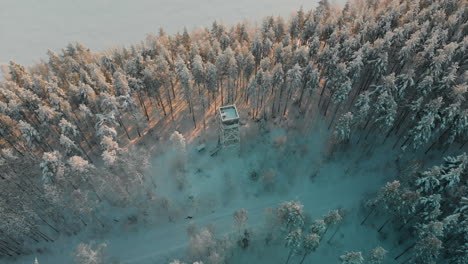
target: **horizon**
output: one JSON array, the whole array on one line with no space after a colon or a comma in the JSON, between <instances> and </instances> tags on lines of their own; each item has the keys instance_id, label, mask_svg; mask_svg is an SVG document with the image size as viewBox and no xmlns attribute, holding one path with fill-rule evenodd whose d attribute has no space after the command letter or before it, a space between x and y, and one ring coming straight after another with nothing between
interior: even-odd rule
<instances>
[{"instance_id":1,"label":"horizon","mask_svg":"<svg viewBox=\"0 0 468 264\"><path fill-rule=\"evenodd\" d=\"M253 23L259 22L261 18L271 15L276 16L280 15L288 19L291 14L302 6L306 10L313 9L318 1L292 0L256 0L253 7L248 0L243 0L234 2L222 0L208 0L193 2L159 0L155 1L145 0L136 0L131 2L103 0L98 1L86 0L75 2L59 0L49 0L38 2L32 0L16 1L0 0L4 7L0 11L0 33L3 37L2 48L0 52L0 66L13 61L22 65L31 66L47 58L47 50L58 52L69 43L79 42L94 51L104 51L117 47L128 46L143 41L148 34L157 33L160 27L170 34L183 31L184 26L190 31L203 27L209 27L215 21L219 21L229 26L246 20ZM178 14L174 16L167 14L180 8L182 4L189 5L179 10ZM341 4L342 0L333 0L330 4ZM68 13L71 8L75 9L74 13Z\"/></svg>"}]
</instances>

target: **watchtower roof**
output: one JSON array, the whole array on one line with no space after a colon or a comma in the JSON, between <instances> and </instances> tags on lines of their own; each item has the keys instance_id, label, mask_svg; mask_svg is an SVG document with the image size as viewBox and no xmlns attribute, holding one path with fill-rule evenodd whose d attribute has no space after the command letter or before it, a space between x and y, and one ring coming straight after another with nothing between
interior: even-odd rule
<instances>
[{"instance_id":1,"label":"watchtower roof","mask_svg":"<svg viewBox=\"0 0 468 264\"><path fill-rule=\"evenodd\" d=\"M235 105L233 104L234 105L229 105L223 106L219 108L220 114L221 122L225 123L226 122L238 121L239 119L239 117L237 109Z\"/></svg>"}]
</instances>

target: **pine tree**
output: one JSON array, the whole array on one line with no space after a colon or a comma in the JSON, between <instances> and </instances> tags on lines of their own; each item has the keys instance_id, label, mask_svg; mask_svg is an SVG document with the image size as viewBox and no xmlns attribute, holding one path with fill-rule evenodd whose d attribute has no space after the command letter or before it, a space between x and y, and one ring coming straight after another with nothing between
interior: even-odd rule
<instances>
[{"instance_id":1,"label":"pine tree","mask_svg":"<svg viewBox=\"0 0 468 264\"><path fill-rule=\"evenodd\" d=\"M351 136L351 126L353 122L353 113L349 112L345 114L339 119L335 128L334 135L338 138L339 142L348 142Z\"/></svg>"},{"instance_id":2,"label":"pine tree","mask_svg":"<svg viewBox=\"0 0 468 264\"><path fill-rule=\"evenodd\" d=\"M104 255L104 251L107 246L108 245L104 243L96 245L95 244L95 243L86 244L84 243L80 243L77 247L74 254L74 259L76 264L101 264L105 263Z\"/></svg>"},{"instance_id":3,"label":"pine tree","mask_svg":"<svg viewBox=\"0 0 468 264\"><path fill-rule=\"evenodd\" d=\"M303 256L299 264L302 264L307 256L312 252L314 252L318 247L320 243L320 236L316 233L309 233L303 237L302 245L303 253L304 251Z\"/></svg>"},{"instance_id":4,"label":"pine tree","mask_svg":"<svg viewBox=\"0 0 468 264\"><path fill-rule=\"evenodd\" d=\"M279 208L277 208L277 215L281 224L286 232L290 232L295 229L302 227L304 223L303 206L299 201L290 201L281 203Z\"/></svg>"},{"instance_id":5,"label":"pine tree","mask_svg":"<svg viewBox=\"0 0 468 264\"><path fill-rule=\"evenodd\" d=\"M41 142L41 138L37 130L34 128L28 123L21 120L18 123L18 128L21 132L22 134L21 136L25 139L27 144L31 147L32 147L34 142L37 146L39 146L45 153L46 149L42 146Z\"/></svg>"},{"instance_id":6,"label":"pine tree","mask_svg":"<svg viewBox=\"0 0 468 264\"><path fill-rule=\"evenodd\" d=\"M378 247L370 251L368 259L369 263L374 264L380 264L382 263L384 259L386 254L389 252L385 250L385 249L381 247Z\"/></svg>"},{"instance_id":7,"label":"pine tree","mask_svg":"<svg viewBox=\"0 0 468 264\"><path fill-rule=\"evenodd\" d=\"M442 97L438 97L430 102L426 107L424 114L418 122L408 133L407 140L401 145L402 149L406 149L407 144L411 144L415 150L422 145L428 142L431 137L436 125L436 122L440 120L440 116L439 111L443 103Z\"/></svg>"},{"instance_id":8,"label":"pine tree","mask_svg":"<svg viewBox=\"0 0 468 264\"><path fill-rule=\"evenodd\" d=\"M360 264L364 263L364 259L361 252L356 252L352 251L350 252L346 252L344 255L340 256L340 260L342 263L343 264Z\"/></svg>"},{"instance_id":9,"label":"pine tree","mask_svg":"<svg viewBox=\"0 0 468 264\"><path fill-rule=\"evenodd\" d=\"M302 69L297 63L292 69L288 70L287 75L287 81L289 85L289 90L287 95L283 112L283 116L285 116L288 107L288 103L291 99L298 89L302 87Z\"/></svg>"},{"instance_id":10,"label":"pine tree","mask_svg":"<svg viewBox=\"0 0 468 264\"><path fill-rule=\"evenodd\" d=\"M190 72L183 61L179 60L176 65L177 71L177 75L181 83L181 88L182 86L184 96L189 108L190 113L192 114L192 118L194 125L195 129L196 127L195 113L194 109L192 95L192 90L190 82L192 78L192 76Z\"/></svg>"},{"instance_id":11,"label":"pine tree","mask_svg":"<svg viewBox=\"0 0 468 264\"><path fill-rule=\"evenodd\" d=\"M322 240L331 226L339 224L343 219L338 210L333 210L323 217L323 220L326 225L326 228L321 237Z\"/></svg>"},{"instance_id":12,"label":"pine tree","mask_svg":"<svg viewBox=\"0 0 468 264\"><path fill-rule=\"evenodd\" d=\"M286 240L285 246L288 248L290 248L289 252L288 257L285 263L288 264L290 259L293 254L297 254L301 247L301 243L302 231L301 229L297 229L292 231L286 236L285 240Z\"/></svg>"}]
</instances>

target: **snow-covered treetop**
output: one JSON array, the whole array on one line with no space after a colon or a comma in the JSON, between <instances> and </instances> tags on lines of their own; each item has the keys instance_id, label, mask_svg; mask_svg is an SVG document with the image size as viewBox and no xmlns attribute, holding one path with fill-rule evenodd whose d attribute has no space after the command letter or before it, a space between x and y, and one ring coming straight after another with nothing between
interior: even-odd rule
<instances>
[{"instance_id":1,"label":"snow-covered treetop","mask_svg":"<svg viewBox=\"0 0 468 264\"><path fill-rule=\"evenodd\" d=\"M40 164L40 166L42 170L42 179L43 183L48 184L63 176L64 171L63 170L62 157L58 151L54 151L52 152L46 152L43 154L42 161Z\"/></svg>"},{"instance_id":2,"label":"snow-covered treetop","mask_svg":"<svg viewBox=\"0 0 468 264\"><path fill-rule=\"evenodd\" d=\"M325 215L323 219L326 225L328 225L328 226L337 224L343 220L341 219L343 219L338 210L332 210L326 215Z\"/></svg>"},{"instance_id":3,"label":"snow-covered treetop","mask_svg":"<svg viewBox=\"0 0 468 264\"><path fill-rule=\"evenodd\" d=\"M352 251L350 252L346 252L344 255L340 256L340 261L341 259L342 264L360 264L364 263L364 259L361 252L356 252Z\"/></svg>"},{"instance_id":4,"label":"snow-covered treetop","mask_svg":"<svg viewBox=\"0 0 468 264\"><path fill-rule=\"evenodd\" d=\"M73 169L77 171L82 173L86 172L91 168L93 167L88 161L79 156L73 156L69 158L67 162L71 167Z\"/></svg>"},{"instance_id":5,"label":"snow-covered treetop","mask_svg":"<svg viewBox=\"0 0 468 264\"><path fill-rule=\"evenodd\" d=\"M62 134L63 134L70 137L75 137L79 133L76 126L64 118L62 118L59 123L59 126L61 130Z\"/></svg>"},{"instance_id":6,"label":"snow-covered treetop","mask_svg":"<svg viewBox=\"0 0 468 264\"><path fill-rule=\"evenodd\" d=\"M385 256L388 252L388 251L381 247L377 247L370 251L368 262L372 264L381 264L383 261L385 257Z\"/></svg>"},{"instance_id":7,"label":"snow-covered treetop","mask_svg":"<svg viewBox=\"0 0 468 264\"><path fill-rule=\"evenodd\" d=\"M287 202L282 202L277 210L278 217L280 221L284 226L287 230L291 230L295 228L299 228L303 226L304 223L303 206L299 201L291 201Z\"/></svg>"},{"instance_id":8,"label":"snow-covered treetop","mask_svg":"<svg viewBox=\"0 0 468 264\"><path fill-rule=\"evenodd\" d=\"M171 135L169 139L172 144L178 151L185 152L186 150L186 141L183 135L177 131L174 131Z\"/></svg>"},{"instance_id":9,"label":"snow-covered treetop","mask_svg":"<svg viewBox=\"0 0 468 264\"><path fill-rule=\"evenodd\" d=\"M349 139L351 135L351 124L352 126L354 116L351 112L347 112L349 113L344 114L338 121L334 131L334 134L338 139L341 142L349 140Z\"/></svg>"}]
</instances>

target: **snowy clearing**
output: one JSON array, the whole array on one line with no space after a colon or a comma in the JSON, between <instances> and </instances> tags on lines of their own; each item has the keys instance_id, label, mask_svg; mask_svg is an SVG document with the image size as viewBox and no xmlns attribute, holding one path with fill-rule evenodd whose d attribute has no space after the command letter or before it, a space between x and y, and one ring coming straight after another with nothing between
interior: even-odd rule
<instances>
[{"instance_id":1,"label":"snowy clearing","mask_svg":"<svg viewBox=\"0 0 468 264\"><path fill-rule=\"evenodd\" d=\"M242 146L242 153L240 157L231 153L221 152L212 158L207 151L198 153L193 145L188 145L187 162L187 179L181 191L171 172L177 154L169 149L156 155L152 162L152 173L157 186L154 194L166 197L170 202L169 211L163 212L155 205L148 218L126 228L120 224L115 224L111 233L96 237L91 234L83 234L74 238L64 238L55 244L56 248L50 246L50 252L40 256L40 263L68 263L72 261L72 253L78 242L105 242L108 246L106 251L113 263L144 264L157 263L168 263L171 259L185 255L189 240L186 229L192 224L200 227L214 225L217 237L222 237L236 232L232 215L234 211L244 207L248 212L248 227L253 229L254 240L258 242L245 254L236 254L232 263L246 263L244 258L253 258L273 261L279 257L284 257L287 251L281 244L267 248L262 248L264 239L261 231L265 223L265 209L276 208L282 201L299 200L304 204L305 211L311 219L317 219L332 209L345 208L350 212L337 234L337 239L329 245L325 244L308 260L317 259L330 263L337 259L338 255L346 250L367 250L385 243L388 248L396 246L380 240L375 229L371 226L359 226L362 217L359 207L362 199L393 177L396 171L392 160L382 159L383 154L365 157L357 150L348 151L329 161L324 161L324 147L322 143L327 136L324 129L315 128L311 133L304 135L294 130L277 129L246 139ZM256 133L258 124L250 122L248 128L243 128L244 139L248 134ZM273 171L275 179L270 183L261 177L269 171ZM19 264L31 264L31 257L23 257L12 263ZM211 138L208 149L214 147L215 139ZM257 179L252 179L251 175L254 171L259 174ZM287 137L279 146L278 138ZM192 215L192 219L185 218Z\"/></svg>"}]
</instances>

